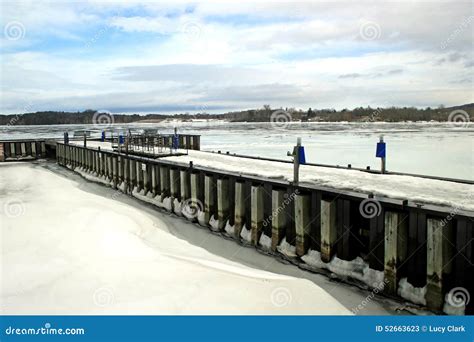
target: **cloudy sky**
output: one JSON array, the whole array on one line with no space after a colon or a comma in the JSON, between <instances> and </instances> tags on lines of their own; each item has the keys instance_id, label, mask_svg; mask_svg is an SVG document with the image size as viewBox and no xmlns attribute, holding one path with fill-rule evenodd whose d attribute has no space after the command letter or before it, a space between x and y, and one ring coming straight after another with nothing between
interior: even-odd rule
<instances>
[{"instance_id":1,"label":"cloudy sky","mask_svg":"<svg viewBox=\"0 0 474 342\"><path fill-rule=\"evenodd\" d=\"M223 112L264 106L306 108L352 108L358 106L423 106L455 105L473 102L474 59L473 54L474 13L471 1L304 1L234 1L174 2L42 1L2 1L0 18L2 27L1 48L1 100L0 113L20 113L41 110L108 110L112 112L163 113L188 112Z\"/></svg>"}]
</instances>

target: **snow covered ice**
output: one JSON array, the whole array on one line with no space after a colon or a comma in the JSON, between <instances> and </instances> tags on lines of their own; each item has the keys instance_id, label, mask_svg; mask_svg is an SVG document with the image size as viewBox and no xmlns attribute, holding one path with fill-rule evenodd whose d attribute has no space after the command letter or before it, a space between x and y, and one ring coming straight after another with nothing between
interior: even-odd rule
<instances>
[{"instance_id":1,"label":"snow covered ice","mask_svg":"<svg viewBox=\"0 0 474 342\"><path fill-rule=\"evenodd\" d=\"M178 237L161 218L166 219L163 213L150 214L150 209L145 210L121 202L112 189L89 183L70 171L48 163L7 163L0 166L0 201L5 209L2 213L2 273L1 306L3 314L350 314L348 306L361 300L359 296L346 292L345 306L314 282L306 279L262 270L263 266L251 267L218 255ZM189 234L207 234L202 244L234 245L243 248L234 243L208 233L181 219L181 230ZM276 305L272 293L281 288L291 294L287 303ZM99 186L103 194L94 193ZM136 201L124 195L126 201ZM253 253L246 248L243 253Z\"/></svg>"}]
</instances>

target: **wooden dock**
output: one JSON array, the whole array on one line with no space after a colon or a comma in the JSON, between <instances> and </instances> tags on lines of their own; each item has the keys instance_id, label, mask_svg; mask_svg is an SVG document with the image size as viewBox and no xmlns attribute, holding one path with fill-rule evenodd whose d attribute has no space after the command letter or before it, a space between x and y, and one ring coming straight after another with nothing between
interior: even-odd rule
<instances>
[{"instance_id":1,"label":"wooden dock","mask_svg":"<svg viewBox=\"0 0 474 342\"><path fill-rule=\"evenodd\" d=\"M47 152L45 142L45 140L37 140L33 139L29 140L22 139L20 140L8 140L0 141L0 162L10 161L33 160L46 157Z\"/></svg>"},{"instance_id":2,"label":"wooden dock","mask_svg":"<svg viewBox=\"0 0 474 342\"><path fill-rule=\"evenodd\" d=\"M254 176L165 160L101 150L95 148L57 143L56 157L59 164L103 179L114 188L136 197L151 198L169 211L185 216L215 231L229 235L225 228L232 227L232 237L241 242L244 228L250 232L247 242L270 253L282 255L281 245L284 241L295 248L295 256L284 256L305 268L312 268L302 261L310 250L320 253L322 263L329 263L335 258L349 262L359 257L367 263L370 270L382 274L385 294L396 297L400 295L400 279L405 278L413 287L426 289L425 304L430 310L441 311L453 289L462 288L474 296L474 245L473 212L435 205L417 205L409 201L380 197L374 198L361 193L318 186L292 184L287 181ZM474 314L473 300L467 304L466 314ZM369 205L372 211L363 212L363 205ZM191 210L191 215L186 215L182 210ZM376 286L365 283L369 289ZM272 241L268 245L261 241Z\"/></svg>"}]
</instances>

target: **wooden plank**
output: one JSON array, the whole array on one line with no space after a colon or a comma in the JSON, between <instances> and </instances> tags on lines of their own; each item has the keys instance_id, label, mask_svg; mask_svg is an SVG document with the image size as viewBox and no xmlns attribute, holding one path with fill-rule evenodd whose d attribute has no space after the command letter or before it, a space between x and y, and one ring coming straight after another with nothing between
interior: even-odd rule
<instances>
[{"instance_id":1,"label":"wooden plank","mask_svg":"<svg viewBox=\"0 0 474 342\"><path fill-rule=\"evenodd\" d=\"M321 192L317 191L311 191L311 213L310 217L311 225L309 237L310 241L310 245L309 245L312 250L321 251L321 202L322 196Z\"/></svg>"},{"instance_id":2,"label":"wooden plank","mask_svg":"<svg viewBox=\"0 0 474 342\"><path fill-rule=\"evenodd\" d=\"M368 259L369 257L369 267L374 270L383 271L384 269L384 222L385 210L382 208L380 215L375 216L370 219L369 248Z\"/></svg>"}]
</instances>

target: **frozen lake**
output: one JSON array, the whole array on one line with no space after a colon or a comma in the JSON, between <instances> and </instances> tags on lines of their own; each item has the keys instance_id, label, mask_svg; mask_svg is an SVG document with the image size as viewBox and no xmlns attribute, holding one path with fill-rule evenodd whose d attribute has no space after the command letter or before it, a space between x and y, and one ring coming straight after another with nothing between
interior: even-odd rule
<instances>
[{"instance_id":1,"label":"frozen lake","mask_svg":"<svg viewBox=\"0 0 474 342\"><path fill-rule=\"evenodd\" d=\"M176 125L180 133L201 134L201 150L218 151L282 159L289 159L286 154L296 142L296 137L301 137L306 150L306 158L307 162L337 165L345 165L350 164L354 167L380 169L380 161L375 156L375 145L382 133L387 144L387 170L474 180L474 127L472 123L461 127L448 123L305 123L293 122L281 127L276 127L270 123L233 123L217 121L183 122L172 121L164 123L154 123L115 124L110 126L86 125L22 126L0 126L0 139L45 137L50 138L61 138L66 130L71 134L76 130L85 129L96 130L98 137L100 129L113 130L135 130L156 128L160 133L171 133Z\"/></svg>"},{"instance_id":2,"label":"frozen lake","mask_svg":"<svg viewBox=\"0 0 474 342\"><path fill-rule=\"evenodd\" d=\"M112 189L88 181L54 163L41 161L32 163L0 163L0 203L5 210L0 212L2 227L1 253L3 278L0 287L1 314L8 314L230 314L316 314L347 315L367 298L368 293L353 286L343 286L322 275L303 271L293 265L281 263L269 256L197 227L189 221L158 211ZM395 314L400 304L385 298L374 297L356 314Z\"/></svg>"}]
</instances>

